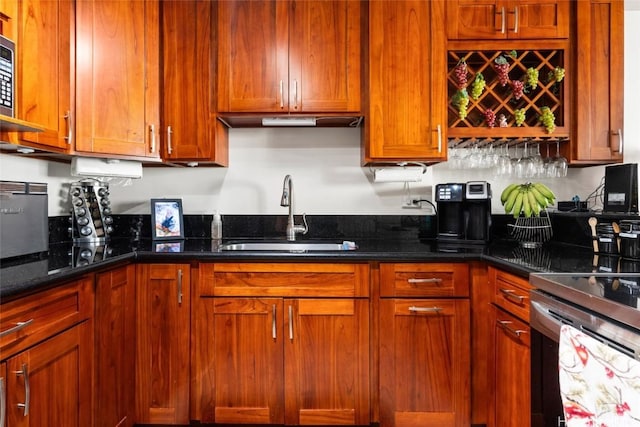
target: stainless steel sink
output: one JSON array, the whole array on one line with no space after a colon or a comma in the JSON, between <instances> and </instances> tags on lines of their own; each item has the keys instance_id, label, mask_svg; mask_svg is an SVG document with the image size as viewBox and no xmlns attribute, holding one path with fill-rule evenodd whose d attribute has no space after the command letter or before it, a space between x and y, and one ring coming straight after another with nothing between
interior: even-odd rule
<instances>
[{"instance_id":1,"label":"stainless steel sink","mask_svg":"<svg viewBox=\"0 0 640 427\"><path fill-rule=\"evenodd\" d=\"M344 242L340 243L330 242L311 242L299 241L257 242L253 241L251 242L231 242L221 245L220 248L223 251L290 251L295 252L318 251L344 251L358 249L354 242Z\"/></svg>"}]
</instances>

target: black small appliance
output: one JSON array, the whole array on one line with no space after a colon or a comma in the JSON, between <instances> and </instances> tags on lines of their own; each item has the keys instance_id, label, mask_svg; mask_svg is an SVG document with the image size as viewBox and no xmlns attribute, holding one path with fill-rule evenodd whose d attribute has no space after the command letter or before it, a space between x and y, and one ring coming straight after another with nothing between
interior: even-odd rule
<instances>
[{"instance_id":1,"label":"black small appliance","mask_svg":"<svg viewBox=\"0 0 640 427\"><path fill-rule=\"evenodd\" d=\"M490 240L491 218L491 193L490 184L485 181L471 181L466 183L449 183L436 185L437 218L438 222L437 239L442 242L484 244Z\"/></svg>"},{"instance_id":2,"label":"black small appliance","mask_svg":"<svg viewBox=\"0 0 640 427\"><path fill-rule=\"evenodd\" d=\"M637 163L614 165L605 167L604 202L603 212L626 213L638 213L638 178Z\"/></svg>"}]
</instances>

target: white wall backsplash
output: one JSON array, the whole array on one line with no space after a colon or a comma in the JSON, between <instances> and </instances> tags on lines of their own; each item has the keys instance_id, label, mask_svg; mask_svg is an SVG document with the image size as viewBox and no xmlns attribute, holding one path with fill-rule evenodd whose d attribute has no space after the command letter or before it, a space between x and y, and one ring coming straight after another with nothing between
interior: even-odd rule
<instances>
[{"instance_id":1,"label":"white wall backsplash","mask_svg":"<svg viewBox=\"0 0 640 427\"><path fill-rule=\"evenodd\" d=\"M284 176L289 173L293 176L295 212L313 214L430 214L432 209L412 210L402 209L401 205L405 192L402 183L373 183L371 170L360 167L360 129L318 128L314 129L231 129L229 142L230 168L197 167L193 168L174 168L154 167L144 168L144 177L128 186L111 186L111 197L114 214L149 213L149 199L163 197L182 197L184 214L211 214L215 209L224 214L286 214L287 210L279 205ZM636 42L640 39L640 9L628 7L639 0L627 0L625 16L625 125L624 134L625 162L640 163L640 96L640 80L634 77L640 66L640 51ZM49 183L49 215L66 215L69 210L67 196L68 184L77 179L70 176L69 164L0 154L0 179L42 182ZM422 183L410 184L412 196L431 198L435 183L486 180L491 183L494 194L492 210L496 213L503 212L497 197L503 188L514 179L497 178L485 170L452 170L446 162L429 168ZM584 168L570 168L567 178L541 180L554 190L560 200L570 200L575 194L584 200L600 183L604 175L604 166Z\"/></svg>"}]
</instances>

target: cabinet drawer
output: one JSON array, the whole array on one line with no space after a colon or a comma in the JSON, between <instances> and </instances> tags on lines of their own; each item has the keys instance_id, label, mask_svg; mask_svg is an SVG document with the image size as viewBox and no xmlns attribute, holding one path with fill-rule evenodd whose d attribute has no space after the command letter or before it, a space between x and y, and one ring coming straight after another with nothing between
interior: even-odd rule
<instances>
[{"instance_id":1,"label":"cabinet drawer","mask_svg":"<svg viewBox=\"0 0 640 427\"><path fill-rule=\"evenodd\" d=\"M527 322L529 321L529 312L530 302L529 291L531 287L526 279L504 272L494 268L489 268L489 279L493 286L493 303Z\"/></svg>"},{"instance_id":2,"label":"cabinet drawer","mask_svg":"<svg viewBox=\"0 0 640 427\"><path fill-rule=\"evenodd\" d=\"M334 297L366 297L369 293L369 269L368 264L335 264L283 263L217 263L200 265L199 284L199 290L200 296L311 296Z\"/></svg>"},{"instance_id":3,"label":"cabinet drawer","mask_svg":"<svg viewBox=\"0 0 640 427\"><path fill-rule=\"evenodd\" d=\"M0 360L27 348L90 317L93 310L92 279L88 277L67 284L0 305Z\"/></svg>"},{"instance_id":4,"label":"cabinet drawer","mask_svg":"<svg viewBox=\"0 0 640 427\"><path fill-rule=\"evenodd\" d=\"M400 297L407 296L436 297L469 296L469 271L467 263L380 263L380 288L382 297Z\"/></svg>"}]
</instances>

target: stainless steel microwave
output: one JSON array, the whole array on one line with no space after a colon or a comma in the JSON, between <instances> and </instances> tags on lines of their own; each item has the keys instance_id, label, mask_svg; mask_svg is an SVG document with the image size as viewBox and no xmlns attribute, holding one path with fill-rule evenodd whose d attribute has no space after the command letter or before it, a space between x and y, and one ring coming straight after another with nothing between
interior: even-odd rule
<instances>
[{"instance_id":1,"label":"stainless steel microwave","mask_svg":"<svg viewBox=\"0 0 640 427\"><path fill-rule=\"evenodd\" d=\"M0 113L14 118L15 111L14 107L15 103L15 84L16 70L15 65L16 61L15 54L15 46L14 42L0 35Z\"/></svg>"}]
</instances>

